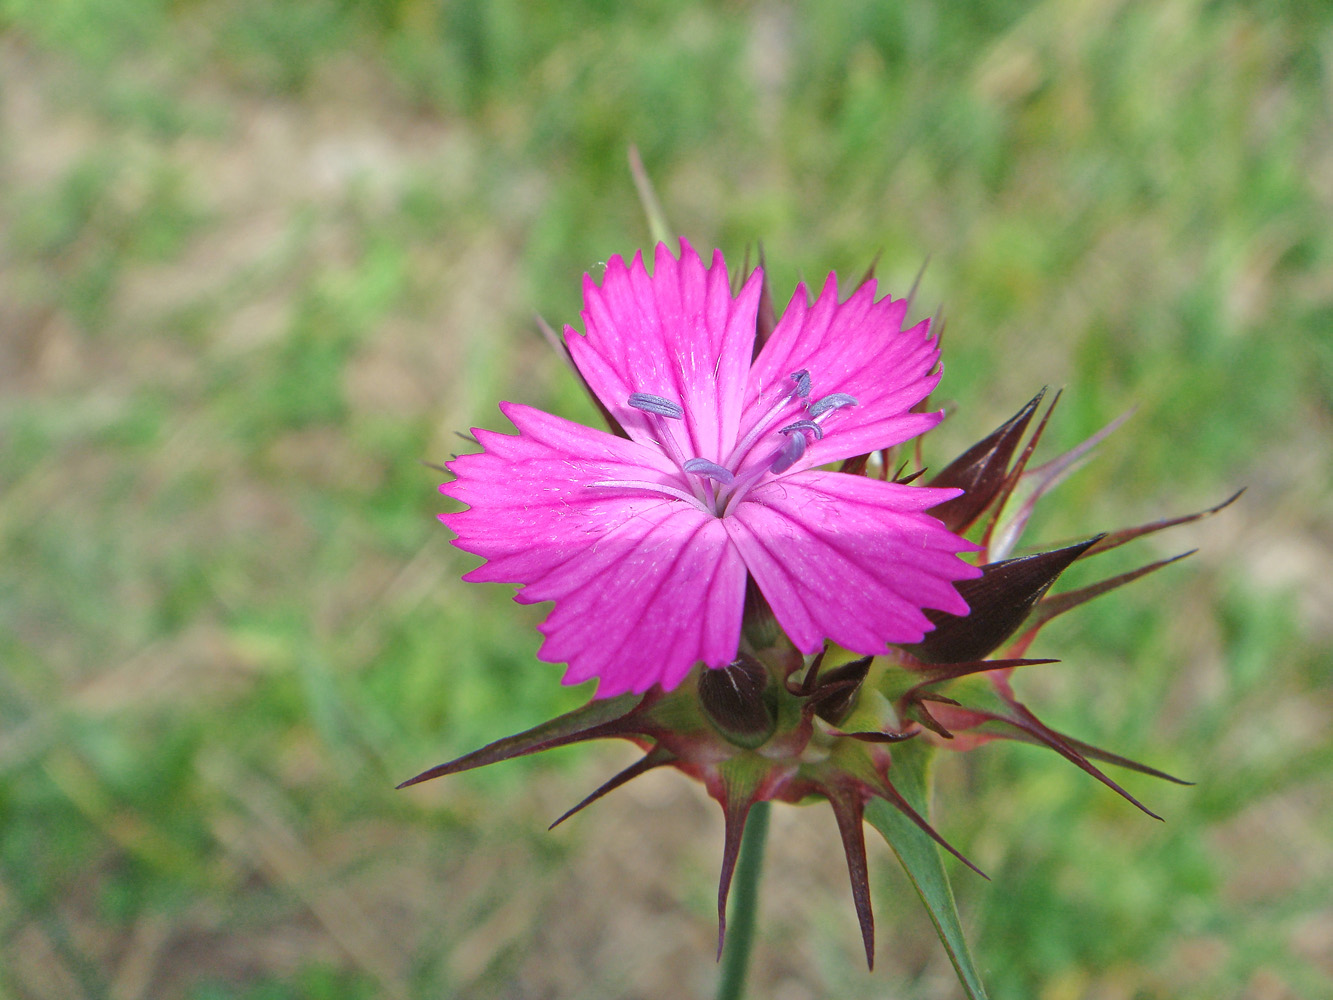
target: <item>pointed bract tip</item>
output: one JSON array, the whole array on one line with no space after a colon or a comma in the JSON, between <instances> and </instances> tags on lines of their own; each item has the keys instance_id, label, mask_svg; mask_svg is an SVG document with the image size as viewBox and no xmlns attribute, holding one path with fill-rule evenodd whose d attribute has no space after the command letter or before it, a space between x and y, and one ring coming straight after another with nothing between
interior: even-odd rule
<instances>
[{"instance_id":1,"label":"pointed bract tip","mask_svg":"<svg viewBox=\"0 0 1333 1000\"><path fill-rule=\"evenodd\" d=\"M829 788L826 793L836 818L847 861L854 904L861 930L868 968L873 970L874 956L874 922L871 904L863 823L863 803L860 791Z\"/></svg>"},{"instance_id":2,"label":"pointed bract tip","mask_svg":"<svg viewBox=\"0 0 1333 1000\"><path fill-rule=\"evenodd\" d=\"M1010 461L1047 389L1043 387L1027 404L990 434L968 449L929 481L929 486L959 488L965 492L931 509L931 515L941 520L952 531L964 531L991 506L1001 494L1010 478Z\"/></svg>"},{"instance_id":3,"label":"pointed bract tip","mask_svg":"<svg viewBox=\"0 0 1333 1000\"><path fill-rule=\"evenodd\" d=\"M1009 717L987 713L983 713L1024 733L1032 740L1046 745L1112 790L1147 815L1160 821L1164 821L1162 817L1150 809L1094 764L1079 744L1043 723L1024 705L1012 699L1007 699L1016 716Z\"/></svg>"},{"instance_id":4,"label":"pointed bract tip","mask_svg":"<svg viewBox=\"0 0 1333 1000\"><path fill-rule=\"evenodd\" d=\"M445 776L575 743L611 736L617 736L633 730L633 715L649 701L650 696L626 695L605 699L595 699L579 708L520 733L493 742L479 749L426 770L396 787L400 789L439 777Z\"/></svg>"},{"instance_id":5,"label":"pointed bract tip","mask_svg":"<svg viewBox=\"0 0 1333 1000\"><path fill-rule=\"evenodd\" d=\"M1108 533L1088 555L1104 552L1138 538L1169 528L1205 519L1218 513L1230 506L1245 492L1246 488L1242 488L1217 505L1193 513L1146 523L1137 526Z\"/></svg>"},{"instance_id":6,"label":"pointed bract tip","mask_svg":"<svg viewBox=\"0 0 1333 1000\"><path fill-rule=\"evenodd\" d=\"M1043 626L1052 619L1102 595L1184 559L1196 553L1197 548L1103 580L1091 585L1042 597L1030 618L1025 622L1026 630L1015 642L1013 648L1020 651L1026 649ZM1092 546L1083 553L1084 557L1103 551L1096 546Z\"/></svg>"},{"instance_id":7,"label":"pointed bract tip","mask_svg":"<svg viewBox=\"0 0 1333 1000\"><path fill-rule=\"evenodd\" d=\"M718 934L717 961L721 960L725 941L727 908L730 888L739 856L746 822L754 799L747 797L724 802L724 850L719 884L718 905L719 930Z\"/></svg>"},{"instance_id":8,"label":"pointed bract tip","mask_svg":"<svg viewBox=\"0 0 1333 1000\"><path fill-rule=\"evenodd\" d=\"M982 660L1018 630L1040 599L1066 568L1105 536L1098 535L1059 549L990 563L981 567L982 576L956 583L955 588L971 609L967 615L959 616L927 609L924 614L937 626L921 642L903 647L915 657L931 664L959 663Z\"/></svg>"},{"instance_id":9,"label":"pointed bract tip","mask_svg":"<svg viewBox=\"0 0 1333 1000\"><path fill-rule=\"evenodd\" d=\"M553 830L557 826L610 792L652 769L671 762L675 759L674 755L659 746L655 748L638 761L613 776L550 824L548 831Z\"/></svg>"},{"instance_id":10,"label":"pointed bract tip","mask_svg":"<svg viewBox=\"0 0 1333 1000\"><path fill-rule=\"evenodd\" d=\"M879 784L869 790L883 798L896 808L929 837L974 872L989 881L989 876L972 862L943 837L898 791L887 777L881 776Z\"/></svg>"},{"instance_id":11,"label":"pointed bract tip","mask_svg":"<svg viewBox=\"0 0 1333 1000\"><path fill-rule=\"evenodd\" d=\"M856 284L855 289L859 289L869 283L874 281L876 270L882 256L883 250L879 249L875 254L867 268L860 279Z\"/></svg>"},{"instance_id":12,"label":"pointed bract tip","mask_svg":"<svg viewBox=\"0 0 1333 1000\"><path fill-rule=\"evenodd\" d=\"M759 260L758 267L761 273L760 298L756 318L756 334L753 346L752 358L757 359L764 345L768 342L777 326L778 319L770 286L762 242L758 249Z\"/></svg>"},{"instance_id":13,"label":"pointed bract tip","mask_svg":"<svg viewBox=\"0 0 1333 1000\"><path fill-rule=\"evenodd\" d=\"M907 301L906 311L905 315L910 316L920 285L931 259L931 255L928 253L923 260L906 297ZM878 254L875 259L878 261Z\"/></svg>"}]
</instances>

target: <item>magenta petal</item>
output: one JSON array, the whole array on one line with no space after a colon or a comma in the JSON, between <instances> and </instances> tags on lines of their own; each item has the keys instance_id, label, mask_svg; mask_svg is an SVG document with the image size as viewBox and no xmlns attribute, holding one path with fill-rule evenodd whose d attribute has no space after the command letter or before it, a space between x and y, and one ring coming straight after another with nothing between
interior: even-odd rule
<instances>
[{"instance_id":1,"label":"magenta petal","mask_svg":"<svg viewBox=\"0 0 1333 1000\"><path fill-rule=\"evenodd\" d=\"M832 413L825 423L825 437L813 442L794 470L798 471L878 450L922 434L939 422L940 415L907 412L927 396L938 382L938 347L928 335L928 321L903 330L907 300L874 299L875 281L866 282L845 301L839 304L836 276L830 275L818 299L810 306L804 285L798 286L785 313L751 369L741 429L744 434L790 387L790 373L805 369L811 374L811 401L837 392L853 396L858 403Z\"/></svg>"},{"instance_id":2,"label":"magenta petal","mask_svg":"<svg viewBox=\"0 0 1333 1000\"><path fill-rule=\"evenodd\" d=\"M517 437L478 429L474 433L487 451L463 456L448 464L457 479L440 487L441 492L471 506L469 510L440 517L458 535L455 545L490 561L465 577L470 580L528 583L551 563L577 554L623 518L664 498L647 492L632 494L590 486L594 482L625 479L667 482L676 480L671 464L656 450L517 404L500 405L521 432Z\"/></svg>"},{"instance_id":3,"label":"magenta petal","mask_svg":"<svg viewBox=\"0 0 1333 1000\"><path fill-rule=\"evenodd\" d=\"M721 463L736 439L754 337L761 282L757 271L733 300L721 252L716 252L709 268L684 239L678 261L663 243L657 246L653 274L649 277L640 253L628 266L619 255L610 259L600 288L585 277L585 337L566 327L565 335L571 356L591 388L635 440L647 443L657 439L656 420L627 405L629 395L639 392L661 396L681 406L686 411L680 435L686 458L699 457Z\"/></svg>"},{"instance_id":4,"label":"magenta petal","mask_svg":"<svg viewBox=\"0 0 1333 1000\"><path fill-rule=\"evenodd\" d=\"M757 488L726 522L730 535L785 632L804 653L815 653L825 638L861 654L880 654L887 643L918 642L932 626L921 610L924 606L962 615L968 611L952 582L980 575L978 570L954 554L976 547L951 533L922 510L957 495L957 491L904 486L840 473L811 471L787 476Z\"/></svg>"},{"instance_id":5,"label":"magenta petal","mask_svg":"<svg viewBox=\"0 0 1333 1000\"><path fill-rule=\"evenodd\" d=\"M674 501L662 501L656 506L624 521L581 557L542 578L539 599L553 599L556 607L540 629L548 637L539 654L543 660L569 662L565 683L577 683L595 676L601 679L597 697L644 691L656 683L669 690L677 685L697 662L720 667L736 657L747 570L721 522Z\"/></svg>"},{"instance_id":6,"label":"magenta petal","mask_svg":"<svg viewBox=\"0 0 1333 1000\"><path fill-rule=\"evenodd\" d=\"M556 606L541 629L547 637L538 655L549 662L568 662L567 683L601 677L598 697L645 690L657 682L673 688L698 660L716 667L732 661L737 649L746 570L720 521L692 505L650 492L612 489L591 485L609 479L670 480L669 463L654 449L515 404L502 405L521 433L516 436L477 431L486 452L461 457L449 465L458 478L440 490L473 507L440 517L458 536L454 544L487 560L464 579L524 584L516 599L525 604L553 600Z\"/></svg>"}]
</instances>

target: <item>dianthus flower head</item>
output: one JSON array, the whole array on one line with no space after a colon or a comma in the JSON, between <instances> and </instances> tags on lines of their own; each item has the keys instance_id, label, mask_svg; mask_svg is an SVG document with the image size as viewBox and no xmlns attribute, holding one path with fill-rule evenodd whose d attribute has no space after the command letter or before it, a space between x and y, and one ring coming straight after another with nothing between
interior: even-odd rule
<instances>
[{"instance_id":1,"label":"dianthus flower head","mask_svg":"<svg viewBox=\"0 0 1333 1000\"><path fill-rule=\"evenodd\" d=\"M758 270L733 295L720 254L708 268L685 242L678 260L659 244L651 277L641 261L610 260L601 287L586 281L585 336L566 328L566 351L617 434L593 430L525 406L501 404L519 435L475 432L485 450L450 463L457 478L440 489L471 507L442 517L462 548L488 560L465 579L517 582L519 602L553 601L540 657L569 664L566 682L599 678L597 697L572 712L422 772L399 787L574 743L606 738L630 740L644 755L559 817L558 823L646 771L671 766L702 782L725 815L719 898L719 949L743 830L757 803L827 801L837 821L868 962L873 963L874 941L863 819L890 842L925 903L969 996L981 996L936 844L959 856L928 820L928 765L936 747L969 750L1000 738L1044 745L1155 817L1099 765L1108 764L1179 782L1163 772L1046 726L1019 698L1011 682L1017 668L1057 661L1026 656L1047 621L1181 558L1160 560L1073 590L1048 592L1071 564L1226 506L1092 536L1075 544L1014 555L1038 501L1070 473L1120 421L1041 466L1028 466L1056 402L1037 420L1045 391L918 487L889 479L894 447L938 423L923 403L938 380L938 351L925 323L903 329L908 301L874 298L874 282L865 281L842 303L833 277L813 302L800 286L776 323Z\"/></svg>"},{"instance_id":2,"label":"dianthus flower head","mask_svg":"<svg viewBox=\"0 0 1333 1000\"><path fill-rule=\"evenodd\" d=\"M828 640L859 654L882 654L890 643L919 643L935 625L922 609L962 616L969 610L953 584L980 574L956 554L974 548L925 511L960 495L959 489L912 486L823 468L897 445L934 427L941 414L914 412L939 380L938 350L927 321L904 329L907 300L876 299L874 280L864 282L843 302L832 274L813 302L802 285L762 344L756 343L763 279L757 269L734 295L720 251L708 267L683 239L679 259L659 243L651 276L641 258L609 260L600 286L585 278L584 336L567 327L564 342L574 365L621 435L589 428L517 403L500 404L519 434L474 431L484 451L457 458L447 466L456 478L439 489L469 508L441 516L461 548L487 560L464 579L520 584L517 601L555 603L542 627L541 660L567 663L566 684L598 678L597 697L675 688L697 663L720 669L737 661L748 578L753 580L786 636L801 653L814 654Z\"/></svg>"}]
</instances>

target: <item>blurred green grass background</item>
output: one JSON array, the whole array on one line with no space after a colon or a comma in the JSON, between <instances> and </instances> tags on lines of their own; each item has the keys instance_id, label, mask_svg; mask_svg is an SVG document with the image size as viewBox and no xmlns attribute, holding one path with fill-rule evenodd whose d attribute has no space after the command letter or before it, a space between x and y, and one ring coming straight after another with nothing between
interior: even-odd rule
<instances>
[{"instance_id":1,"label":"blurred green grass background","mask_svg":"<svg viewBox=\"0 0 1333 1000\"><path fill-rule=\"evenodd\" d=\"M801 276L858 275L879 251L881 287L902 295L928 255L920 302L947 311L945 397L958 405L926 454L938 466L1047 384L1066 387L1048 444L1070 446L1131 405L1138 415L1046 506L1032 538L1056 540L1206 506L1247 485L1243 500L1220 517L1143 544L1119 566L1199 546L1199 556L1053 625L1033 653L1065 660L1022 678L1026 698L1057 727L1198 781L1192 789L1125 780L1168 820L1156 825L1049 752L996 745L941 765L937 824L995 880L951 868L980 964L997 999L1328 997L1333 973L1330 428L1333 400L1333 8L1318 2L777 3L527 5L517 0L0 0L0 998L682 997L710 993L719 817L684 777L652 774L551 835L544 825L628 758L615 747L583 748L395 794L397 780L582 701L534 657L541 610L513 606L506 588L460 585L469 561L449 546L427 460L445 460L469 425L504 426L494 401L515 398L592 420L590 409L533 331L532 314L577 323L582 273L648 242L625 157L636 142L678 230L735 261L762 239L780 300ZM876 972L865 972L833 823L822 809L776 812L753 981L756 997L955 997L948 962L887 850L871 851L880 945Z\"/></svg>"}]
</instances>

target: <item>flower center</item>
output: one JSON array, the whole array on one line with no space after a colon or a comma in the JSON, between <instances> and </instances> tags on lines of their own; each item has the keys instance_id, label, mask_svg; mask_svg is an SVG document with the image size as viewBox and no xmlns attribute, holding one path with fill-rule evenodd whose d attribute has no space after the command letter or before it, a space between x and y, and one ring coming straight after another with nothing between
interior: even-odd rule
<instances>
[{"instance_id":1,"label":"flower center","mask_svg":"<svg viewBox=\"0 0 1333 1000\"><path fill-rule=\"evenodd\" d=\"M779 477L802 459L811 440L822 440L828 418L842 407L856 405L857 399L845 393L833 393L810 402L812 382L809 372L803 369L789 375L793 385L745 435L722 464L700 457L686 457L674 429L673 421L684 421L685 411L679 403L652 393L636 392L628 396L627 405L649 415L656 442L679 470L679 480L667 483L633 480L608 480L591 483L593 487L645 490L679 499L717 517L727 517L753 488L770 476Z\"/></svg>"}]
</instances>

